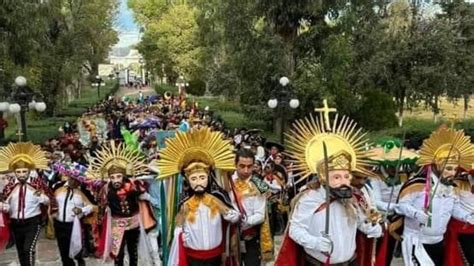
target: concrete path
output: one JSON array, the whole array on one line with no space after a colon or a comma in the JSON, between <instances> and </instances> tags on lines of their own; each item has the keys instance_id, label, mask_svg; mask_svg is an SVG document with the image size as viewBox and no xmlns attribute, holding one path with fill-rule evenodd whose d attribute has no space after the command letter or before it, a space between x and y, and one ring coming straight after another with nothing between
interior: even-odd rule
<instances>
[{"instance_id":1,"label":"concrete path","mask_svg":"<svg viewBox=\"0 0 474 266\"><path fill-rule=\"evenodd\" d=\"M116 93L116 97L129 96L137 96L140 90L141 91L142 91L145 97L146 96L155 95L156 93L153 87L147 86L149 87L142 87L142 89L126 88L128 87L122 86Z\"/></svg>"}]
</instances>

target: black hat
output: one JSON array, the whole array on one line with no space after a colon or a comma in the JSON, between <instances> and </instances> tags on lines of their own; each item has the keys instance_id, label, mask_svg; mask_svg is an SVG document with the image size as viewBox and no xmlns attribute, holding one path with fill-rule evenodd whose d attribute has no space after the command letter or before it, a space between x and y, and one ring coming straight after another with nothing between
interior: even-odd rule
<instances>
[{"instance_id":1,"label":"black hat","mask_svg":"<svg viewBox=\"0 0 474 266\"><path fill-rule=\"evenodd\" d=\"M275 142L271 142L269 141L265 143L265 148L269 150L273 147L275 147L280 151L278 152L283 152L285 150L283 145Z\"/></svg>"}]
</instances>

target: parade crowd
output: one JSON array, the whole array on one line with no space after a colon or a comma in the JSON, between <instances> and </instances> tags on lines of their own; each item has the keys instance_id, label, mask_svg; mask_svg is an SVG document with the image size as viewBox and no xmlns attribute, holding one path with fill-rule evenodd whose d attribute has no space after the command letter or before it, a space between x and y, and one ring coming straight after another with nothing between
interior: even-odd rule
<instances>
[{"instance_id":1,"label":"parade crowd","mask_svg":"<svg viewBox=\"0 0 474 266\"><path fill-rule=\"evenodd\" d=\"M393 258L402 256L405 265L474 265L474 147L469 136L462 131L443 126L431 134L418 151L405 149L403 139L389 138L372 145L353 120L336 114L333 118L327 107L295 123L287 135L285 145L266 140L259 129L230 129L207 108L203 108L183 95L166 94L144 97L141 92L136 99L112 97L92 107L74 123L65 123L58 131L58 136L38 146L28 142L11 143L0 148L0 251L6 248L16 248L21 266L35 265L36 245L43 229L47 238L56 239L62 265L85 265L87 256L124 265L125 255L130 265L180 265L202 266L235 265L260 266L271 261L280 266L319 265L361 266L390 265ZM282 236L281 249L275 250L275 236Z\"/></svg>"}]
</instances>

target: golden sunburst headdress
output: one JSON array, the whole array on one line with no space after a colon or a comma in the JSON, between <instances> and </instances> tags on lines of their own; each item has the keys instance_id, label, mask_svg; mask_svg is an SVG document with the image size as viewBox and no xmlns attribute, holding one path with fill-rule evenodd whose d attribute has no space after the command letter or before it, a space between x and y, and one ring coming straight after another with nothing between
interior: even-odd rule
<instances>
[{"instance_id":1,"label":"golden sunburst headdress","mask_svg":"<svg viewBox=\"0 0 474 266\"><path fill-rule=\"evenodd\" d=\"M441 166L445 164L455 164L465 169L469 169L474 161L474 150L469 137L464 134L463 130L456 130L445 127L447 126L442 126L432 133L429 138L424 140L423 144L420 151L420 159L418 160L418 164L423 166L432 164L436 164L437 166Z\"/></svg>"},{"instance_id":2,"label":"golden sunburst headdress","mask_svg":"<svg viewBox=\"0 0 474 266\"><path fill-rule=\"evenodd\" d=\"M45 152L41 150L40 146L34 144L30 142L21 142L19 143L11 143L6 146L0 149L0 171L12 171L18 168L41 169L48 169L48 160Z\"/></svg>"},{"instance_id":3,"label":"golden sunburst headdress","mask_svg":"<svg viewBox=\"0 0 474 266\"><path fill-rule=\"evenodd\" d=\"M144 161L145 158L139 154L136 150L126 149L123 143L117 144L114 140L104 143L101 148L97 153L95 158L90 163L87 175L90 178L98 179L106 177L110 174L117 173L122 173L131 176L136 176L148 174L148 167Z\"/></svg>"},{"instance_id":4,"label":"golden sunburst headdress","mask_svg":"<svg viewBox=\"0 0 474 266\"><path fill-rule=\"evenodd\" d=\"M233 148L229 141L224 140L221 132L213 131L209 128L205 127L200 129L193 129L187 133L183 132L176 132L176 138L166 139L166 147L160 153L160 159L157 163L160 173L160 178L166 178L182 172L183 168L194 162L199 162L203 163L212 169L230 171L235 169L234 160Z\"/></svg>"},{"instance_id":5,"label":"golden sunburst headdress","mask_svg":"<svg viewBox=\"0 0 474 266\"><path fill-rule=\"evenodd\" d=\"M361 133L361 129L356 129L357 123L345 116L341 118L336 114L335 118L332 123L329 117L329 112L335 112L336 110L328 107L326 101L324 101L324 107L315 111L322 113L315 118L311 115L294 123L294 128L286 135L289 139L287 154L292 158L294 165L293 169L301 173L302 180L312 174L318 174L324 182L325 178L323 142L327 145L328 161L329 170L338 170L343 169L371 176L371 172L366 168L371 165L368 159L369 155L365 147L367 141L365 133Z\"/></svg>"}]
</instances>

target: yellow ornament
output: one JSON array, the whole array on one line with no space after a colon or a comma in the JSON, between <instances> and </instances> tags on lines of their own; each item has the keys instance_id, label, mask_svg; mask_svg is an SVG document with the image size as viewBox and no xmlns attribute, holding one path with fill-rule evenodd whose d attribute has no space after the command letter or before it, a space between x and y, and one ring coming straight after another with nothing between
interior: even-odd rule
<instances>
[{"instance_id":1,"label":"yellow ornament","mask_svg":"<svg viewBox=\"0 0 474 266\"><path fill-rule=\"evenodd\" d=\"M474 161L474 148L471 144L470 137L464 134L463 130L456 130L445 127L447 126L443 126L431 134L429 138L424 141L420 151L420 157L417 163L423 166L433 164L441 167L445 164L452 164L457 165L465 169L471 169L471 166Z\"/></svg>"},{"instance_id":2,"label":"yellow ornament","mask_svg":"<svg viewBox=\"0 0 474 266\"><path fill-rule=\"evenodd\" d=\"M90 163L87 175L90 178L97 179L106 178L109 174L118 173L123 173L130 176L138 176L148 174L148 167L143 160L146 159L136 151L126 148L123 143L117 144L114 140L104 143L101 148L97 153L96 156Z\"/></svg>"},{"instance_id":3,"label":"yellow ornament","mask_svg":"<svg viewBox=\"0 0 474 266\"><path fill-rule=\"evenodd\" d=\"M193 129L187 133L183 132L177 132L175 138L166 139L166 147L160 153L160 159L157 163L160 173L160 178L166 178L177 174L190 164L195 162L199 162L204 164L212 169L216 169L226 171L231 171L235 169L233 148L229 141L225 140L221 132L211 131L210 128L205 127L200 129Z\"/></svg>"},{"instance_id":4,"label":"yellow ornament","mask_svg":"<svg viewBox=\"0 0 474 266\"><path fill-rule=\"evenodd\" d=\"M0 171L13 171L18 168L39 169L43 169L43 170L48 168L48 160L45 152L41 150L40 146L34 144L30 142L21 142L19 143L11 143L6 146L0 149Z\"/></svg>"},{"instance_id":5,"label":"yellow ornament","mask_svg":"<svg viewBox=\"0 0 474 266\"><path fill-rule=\"evenodd\" d=\"M336 114L331 126L329 119L329 110L335 110L330 108L326 104L324 113L319 114L316 118L311 115L301 120L295 122L292 130L285 135L289 138L288 148L286 153L292 158L294 164L293 168L296 172L300 172L302 177L305 178L312 174L318 174L324 182L325 178L323 143L327 146L329 170L347 170L356 172L367 175L371 175L371 172L367 169L372 163L367 159L370 154L365 148L367 141L365 133L361 133L361 129L357 129L357 123L345 116L341 118Z\"/></svg>"}]
</instances>

